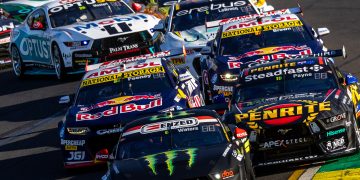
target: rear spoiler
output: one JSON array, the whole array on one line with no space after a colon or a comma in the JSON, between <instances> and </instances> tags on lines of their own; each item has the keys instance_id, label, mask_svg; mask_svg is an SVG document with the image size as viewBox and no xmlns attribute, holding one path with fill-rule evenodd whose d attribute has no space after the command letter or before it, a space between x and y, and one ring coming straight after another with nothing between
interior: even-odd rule
<instances>
[{"instance_id":1,"label":"rear spoiler","mask_svg":"<svg viewBox=\"0 0 360 180\"><path fill-rule=\"evenodd\" d=\"M305 55L289 55L284 59L292 59L299 58L316 57L338 57L342 56L344 60L345 58L346 60L347 56L346 50L344 45L342 48L342 49L333 50L329 50L325 52L313 54ZM283 59L276 59L279 60L285 60Z\"/></svg>"},{"instance_id":2,"label":"rear spoiler","mask_svg":"<svg viewBox=\"0 0 360 180\"><path fill-rule=\"evenodd\" d=\"M269 11L258 14L254 14L236 17L232 18L224 19L219 21L211 22L206 23L206 27L209 28L215 27L226 24L239 21L242 22L251 20L256 18L260 18L268 16L278 15L289 14L298 14L302 13L302 10L300 6L298 7L290 8L278 10Z\"/></svg>"},{"instance_id":3,"label":"rear spoiler","mask_svg":"<svg viewBox=\"0 0 360 180\"><path fill-rule=\"evenodd\" d=\"M85 72L101 68L107 68L121 65L126 63L149 59L156 58L166 58L170 57L183 55L186 56L186 52L184 46L183 48L183 52L179 54L171 54L170 51L166 51L148 54L126 58L109 61L108 61L101 63L90 65L89 66L86 62Z\"/></svg>"}]
</instances>

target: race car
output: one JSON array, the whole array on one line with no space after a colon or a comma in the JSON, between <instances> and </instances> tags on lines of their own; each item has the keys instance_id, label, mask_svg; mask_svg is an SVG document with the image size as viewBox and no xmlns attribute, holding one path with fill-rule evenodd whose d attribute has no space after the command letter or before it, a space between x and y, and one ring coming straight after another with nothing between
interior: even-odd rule
<instances>
[{"instance_id":1,"label":"race car","mask_svg":"<svg viewBox=\"0 0 360 180\"><path fill-rule=\"evenodd\" d=\"M84 75L72 106L68 110L63 121L59 123L58 127L64 164L65 168L74 168L99 164L106 162L108 158L108 153L113 147L117 141L124 125L142 116L159 112L164 112L188 108L199 107L204 105L201 94L199 83L186 69L176 69L172 63L161 58L150 58L148 59L125 63L114 66L105 66L88 72ZM69 97L61 97L61 103L69 102Z\"/></svg>"},{"instance_id":2,"label":"race car","mask_svg":"<svg viewBox=\"0 0 360 180\"><path fill-rule=\"evenodd\" d=\"M327 49L320 37L329 33L328 28L319 28L318 32L304 22L302 18L295 14L283 14L278 15L262 17L247 21L229 21L220 28L216 38L212 41L202 50L201 63L202 82L204 89L204 95L208 103L221 103L229 101L235 84L236 84L240 69L256 65L260 63L264 63L278 59L287 57L291 55L305 55L326 52Z\"/></svg>"},{"instance_id":3,"label":"race car","mask_svg":"<svg viewBox=\"0 0 360 180\"><path fill-rule=\"evenodd\" d=\"M360 115L359 96L359 85L356 77L343 72L336 67L332 59L325 57L309 57L296 59L276 61L244 69L241 73L239 82L236 87L230 109L225 115L226 123L235 124L239 127L246 130L249 135L253 156L254 167L289 164L300 165L304 163L309 163L356 152L359 148L360 140L358 123Z\"/></svg>"},{"instance_id":4,"label":"race car","mask_svg":"<svg viewBox=\"0 0 360 180\"><path fill-rule=\"evenodd\" d=\"M246 136L246 131L235 131L234 136L228 127L221 122L219 117L216 112L209 110L192 109L184 111L180 111L158 114L138 119L126 125L118 143L111 155L107 173L102 178L102 180L127 179L255 179L250 157L249 146L249 142Z\"/></svg>"},{"instance_id":5,"label":"race car","mask_svg":"<svg viewBox=\"0 0 360 180\"><path fill-rule=\"evenodd\" d=\"M16 25L20 24L17 20L13 19L3 18L4 19L0 19L0 65L5 64L9 64L11 61L9 57L8 47L10 40L10 32Z\"/></svg>"},{"instance_id":6,"label":"race car","mask_svg":"<svg viewBox=\"0 0 360 180\"><path fill-rule=\"evenodd\" d=\"M26 74L56 74L58 79L62 79L67 74L82 73L86 64L93 64L105 61L144 54L157 52L159 48L157 43L157 39L153 39L153 33L149 30L160 20L153 16L140 13L136 13L125 3L121 0L112 0L110 1L55 1L44 5L36 9L29 15L24 23L14 29L11 37L10 50L12 58L15 75L20 77Z\"/></svg>"}]
</instances>

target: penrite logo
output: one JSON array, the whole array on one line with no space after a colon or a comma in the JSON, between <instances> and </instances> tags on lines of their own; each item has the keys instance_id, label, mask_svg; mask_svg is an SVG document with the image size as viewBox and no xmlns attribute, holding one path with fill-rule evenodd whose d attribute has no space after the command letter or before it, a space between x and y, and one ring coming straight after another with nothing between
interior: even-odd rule
<instances>
[{"instance_id":1,"label":"penrite logo","mask_svg":"<svg viewBox=\"0 0 360 180\"><path fill-rule=\"evenodd\" d=\"M316 102L304 104L296 103L290 103L261 107L263 109L262 111L252 110L251 112L240 114L235 115L237 124L243 121L247 121L251 123L253 121L262 121L266 124L275 126L284 125L295 122L302 118L304 114L308 113L310 115L306 118L303 118L310 122L314 120L319 112L326 111L331 111L330 101L325 101L327 102L322 102L318 103Z\"/></svg>"},{"instance_id":2,"label":"penrite logo","mask_svg":"<svg viewBox=\"0 0 360 180\"><path fill-rule=\"evenodd\" d=\"M191 14L193 11L202 12L206 12L210 10L210 11L219 10L224 8L228 8L239 7L243 6L247 4L247 2L243 1L238 1L234 2L230 2L218 3L219 4L214 3L207 6L200 7L196 8L188 9L181 10L176 13L177 16L182 16L187 14Z\"/></svg>"}]
</instances>

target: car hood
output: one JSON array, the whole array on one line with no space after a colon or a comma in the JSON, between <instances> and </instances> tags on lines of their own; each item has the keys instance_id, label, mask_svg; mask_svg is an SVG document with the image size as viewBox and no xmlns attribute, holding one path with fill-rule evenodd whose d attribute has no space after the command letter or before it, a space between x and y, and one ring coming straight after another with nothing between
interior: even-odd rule
<instances>
[{"instance_id":1,"label":"car hood","mask_svg":"<svg viewBox=\"0 0 360 180\"><path fill-rule=\"evenodd\" d=\"M323 46L316 40L307 42L306 44L284 44L276 46L272 46L259 49L255 49L245 50L238 54L229 55L217 56L217 61L220 65L230 69L239 69L241 66L241 69L253 66L259 64L264 63L278 59L284 58L284 56L289 55L303 55L319 53L323 52Z\"/></svg>"},{"instance_id":2,"label":"car hood","mask_svg":"<svg viewBox=\"0 0 360 180\"><path fill-rule=\"evenodd\" d=\"M264 99L257 99L250 102L236 103L232 108L235 112L235 118L237 123L244 123L250 125L257 124L255 125L264 128L302 123L309 123L317 120L327 118L348 111L352 100L348 97L347 92L339 89L330 89L325 93L307 93L291 94L283 96L271 97Z\"/></svg>"},{"instance_id":3,"label":"car hood","mask_svg":"<svg viewBox=\"0 0 360 180\"><path fill-rule=\"evenodd\" d=\"M143 115L153 114L170 108L176 106L180 106L184 108L182 101L177 102L175 100L177 96L177 90L173 90L160 93L143 93L134 95L124 96L112 99L88 106L71 107L68 112L66 116L67 120L66 122L68 126L86 127L90 126L119 124L120 123L123 125Z\"/></svg>"},{"instance_id":4,"label":"car hood","mask_svg":"<svg viewBox=\"0 0 360 180\"><path fill-rule=\"evenodd\" d=\"M227 144L218 145L209 147L197 148L191 148L180 150L174 150L147 156L135 159L130 159L118 161L115 161L113 165L119 170L119 173L115 175L121 179L188 179L198 177L205 177L209 174L216 173L222 170L228 169L232 160L231 151L229 156L222 156L227 147Z\"/></svg>"},{"instance_id":5,"label":"car hood","mask_svg":"<svg viewBox=\"0 0 360 180\"><path fill-rule=\"evenodd\" d=\"M137 14L121 15L115 16L110 18L93 21L87 22L79 22L66 26L59 27L54 29L54 32L65 32L69 34L74 38L74 34L78 34L77 36L90 38L91 39L102 39L108 37L116 36L126 34L148 30L154 27L160 20L153 16L148 14L136 13ZM114 25L112 24L117 24L122 27L118 27L123 31L121 32L113 32L109 33L109 32L105 26Z\"/></svg>"}]
</instances>

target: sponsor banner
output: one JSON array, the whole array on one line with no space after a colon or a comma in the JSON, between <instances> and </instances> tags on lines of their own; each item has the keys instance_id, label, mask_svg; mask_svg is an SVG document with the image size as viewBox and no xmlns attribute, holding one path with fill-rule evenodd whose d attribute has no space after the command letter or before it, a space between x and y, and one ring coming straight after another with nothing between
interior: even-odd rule
<instances>
[{"instance_id":1,"label":"sponsor banner","mask_svg":"<svg viewBox=\"0 0 360 180\"><path fill-rule=\"evenodd\" d=\"M306 138L302 137L304 138L287 139L278 140L263 142L265 143L260 143L260 150L266 149L270 149L278 147L282 147L287 148L288 145L293 145L307 143L311 141L311 139L310 138Z\"/></svg>"},{"instance_id":2,"label":"sponsor banner","mask_svg":"<svg viewBox=\"0 0 360 180\"><path fill-rule=\"evenodd\" d=\"M85 113L80 113L76 114L76 121L80 121L95 120L99 119L103 117L107 117L117 115L123 113L127 113L139 111L144 111L157 107L162 106L162 98L160 98L150 102L147 104L139 105L134 103L122 105L120 106L111 107L111 108L102 112L97 113L93 114Z\"/></svg>"},{"instance_id":3,"label":"sponsor banner","mask_svg":"<svg viewBox=\"0 0 360 180\"><path fill-rule=\"evenodd\" d=\"M346 129L344 128L340 128L342 129L333 130L326 132L326 137L336 136L334 135L336 135L345 133Z\"/></svg>"},{"instance_id":4,"label":"sponsor banner","mask_svg":"<svg viewBox=\"0 0 360 180\"><path fill-rule=\"evenodd\" d=\"M196 12L200 13L202 12L205 13L209 11L213 11L217 10L218 12L222 12L232 10L239 10L238 7L240 7L244 6L248 4L246 1L234 1L236 2L230 1L226 1L228 2L216 3L217 2L212 3L209 5L201 6L203 7L198 7L190 9L186 9L180 10L175 13L177 17L178 16L181 16L193 13L194 11L198 11ZM178 9L179 9L178 5L177 8ZM212 12L215 13L217 12Z\"/></svg>"},{"instance_id":5,"label":"sponsor banner","mask_svg":"<svg viewBox=\"0 0 360 180\"><path fill-rule=\"evenodd\" d=\"M168 130L173 129L177 129L189 127L197 126L199 123L196 118L184 118L186 119L182 119L167 121L156 123L148 124L141 127L140 132L142 134L146 134L151 133Z\"/></svg>"},{"instance_id":6,"label":"sponsor banner","mask_svg":"<svg viewBox=\"0 0 360 180\"><path fill-rule=\"evenodd\" d=\"M156 67L148 68L137 70L130 71L116 74L110 75L102 76L95 78L86 79L82 81L81 86L82 87L88 86L96 84L104 83L108 82L112 82L116 83L120 81L122 79L149 75L161 73L165 73L165 70L163 66L158 66Z\"/></svg>"},{"instance_id":7,"label":"sponsor banner","mask_svg":"<svg viewBox=\"0 0 360 180\"><path fill-rule=\"evenodd\" d=\"M50 48L50 41L48 41L36 39L22 38L20 45L20 51L22 55L26 56L30 56L34 57L43 58L49 59L50 57L50 52L49 54Z\"/></svg>"}]
</instances>

